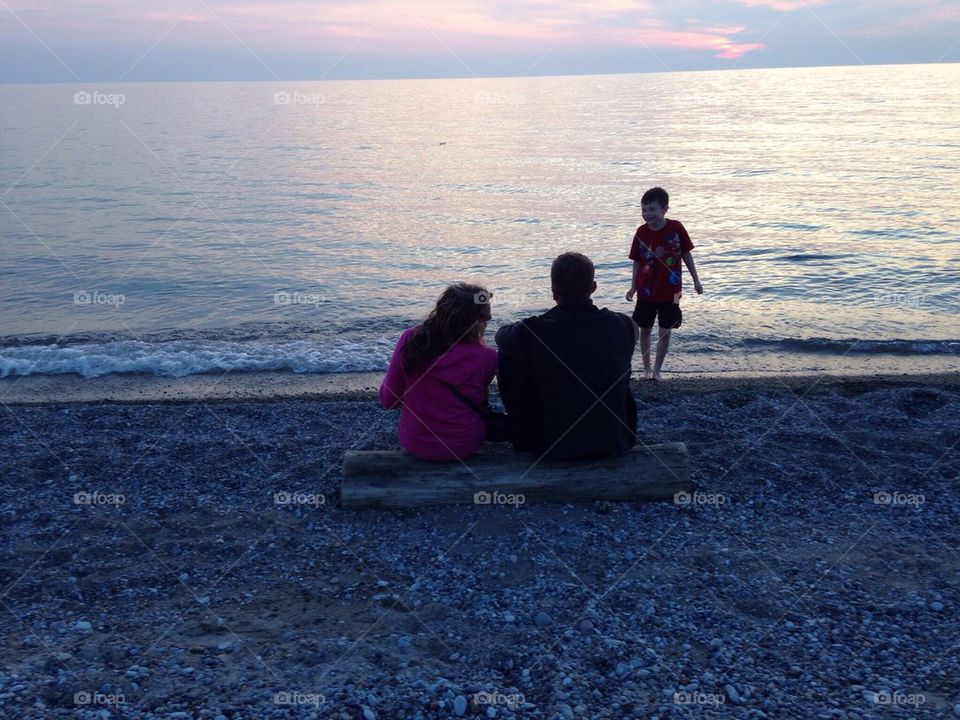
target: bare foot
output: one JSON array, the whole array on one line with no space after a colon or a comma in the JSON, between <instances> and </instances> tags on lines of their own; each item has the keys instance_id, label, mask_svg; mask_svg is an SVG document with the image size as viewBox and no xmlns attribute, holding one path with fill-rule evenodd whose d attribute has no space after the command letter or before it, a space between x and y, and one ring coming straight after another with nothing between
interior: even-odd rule
<instances>
[{"instance_id":1,"label":"bare foot","mask_svg":"<svg viewBox=\"0 0 960 720\"><path fill-rule=\"evenodd\" d=\"M663 378L661 378L661 373L658 371L653 371L650 377L651 380L655 381L659 381Z\"/></svg>"},{"instance_id":2,"label":"bare foot","mask_svg":"<svg viewBox=\"0 0 960 720\"><path fill-rule=\"evenodd\" d=\"M652 370L649 368L645 368L643 371L643 378L644 380L648 380L652 379Z\"/></svg>"}]
</instances>

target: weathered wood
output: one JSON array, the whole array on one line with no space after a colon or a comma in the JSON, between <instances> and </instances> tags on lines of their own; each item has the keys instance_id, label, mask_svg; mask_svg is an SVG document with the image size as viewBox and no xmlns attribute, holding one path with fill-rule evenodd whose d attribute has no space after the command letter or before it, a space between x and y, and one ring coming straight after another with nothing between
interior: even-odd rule
<instances>
[{"instance_id":1,"label":"weathered wood","mask_svg":"<svg viewBox=\"0 0 960 720\"><path fill-rule=\"evenodd\" d=\"M341 505L346 508L406 508L455 504L521 504L602 499L614 501L673 499L675 493L692 491L688 451L684 443L676 442L635 448L624 455L581 462L538 462L534 456L515 454L477 454L464 462L439 463L420 460L402 452L388 451L348 451L344 458Z\"/></svg>"}]
</instances>

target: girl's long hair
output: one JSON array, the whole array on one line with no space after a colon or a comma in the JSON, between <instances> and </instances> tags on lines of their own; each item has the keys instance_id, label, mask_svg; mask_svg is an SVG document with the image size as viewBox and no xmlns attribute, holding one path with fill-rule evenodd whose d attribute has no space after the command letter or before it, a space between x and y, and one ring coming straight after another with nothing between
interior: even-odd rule
<instances>
[{"instance_id":1,"label":"girl's long hair","mask_svg":"<svg viewBox=\"0 0 960 720\"><path fill-rule=\"evenodd\" d=\"M427 368L431 362L459 343L479 342L490 317L489 308L490 295L482 286L464 283L457 283L446 288L437 301L436 306L427 317L415 330L403 349L402 364L406 373L414 374Z\"/></svg>"}]
</instances>

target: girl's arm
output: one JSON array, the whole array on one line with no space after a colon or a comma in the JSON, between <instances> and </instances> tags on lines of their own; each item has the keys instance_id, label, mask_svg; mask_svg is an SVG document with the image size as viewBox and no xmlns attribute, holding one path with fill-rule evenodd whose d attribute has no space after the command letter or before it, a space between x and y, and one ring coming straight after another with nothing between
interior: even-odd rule
<instances>
[{"instance_id":1,"label":"girl's arm","mask_svg":"<svg viewBox=\"0 0 960 720\"><path fill-rule=\"evenodd\" d=\"M405 337L401 336L394 351L385 377L379 389L379 400L382 407L386 409L395 409L402 405L406 382L406 377L402 365L402 351Z\"/></svg>"}]
</instances>

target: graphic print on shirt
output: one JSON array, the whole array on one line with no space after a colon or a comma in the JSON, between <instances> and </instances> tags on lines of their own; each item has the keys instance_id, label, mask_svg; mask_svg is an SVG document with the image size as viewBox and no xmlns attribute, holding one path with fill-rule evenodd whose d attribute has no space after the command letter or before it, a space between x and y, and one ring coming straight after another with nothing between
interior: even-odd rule
<instances>
[{"instance_id":1,"label":"graphic print on shirt","mask_svg":"<svg viewBox=\"0 0 960 720\"><path fill-rule=\"evenodd\" d=\"M642 286L639 294L644 297L649 297L658 283L658 277L663 273L670 285L675 286L679 285L681 280L679 259L682 253L680 235L674 231L666 240L665 245L659 245L653 250L645 243L640 242L641 263L641 278ZM675 302L680 293L675 293Z\"/></svg>"}]
</instances>

